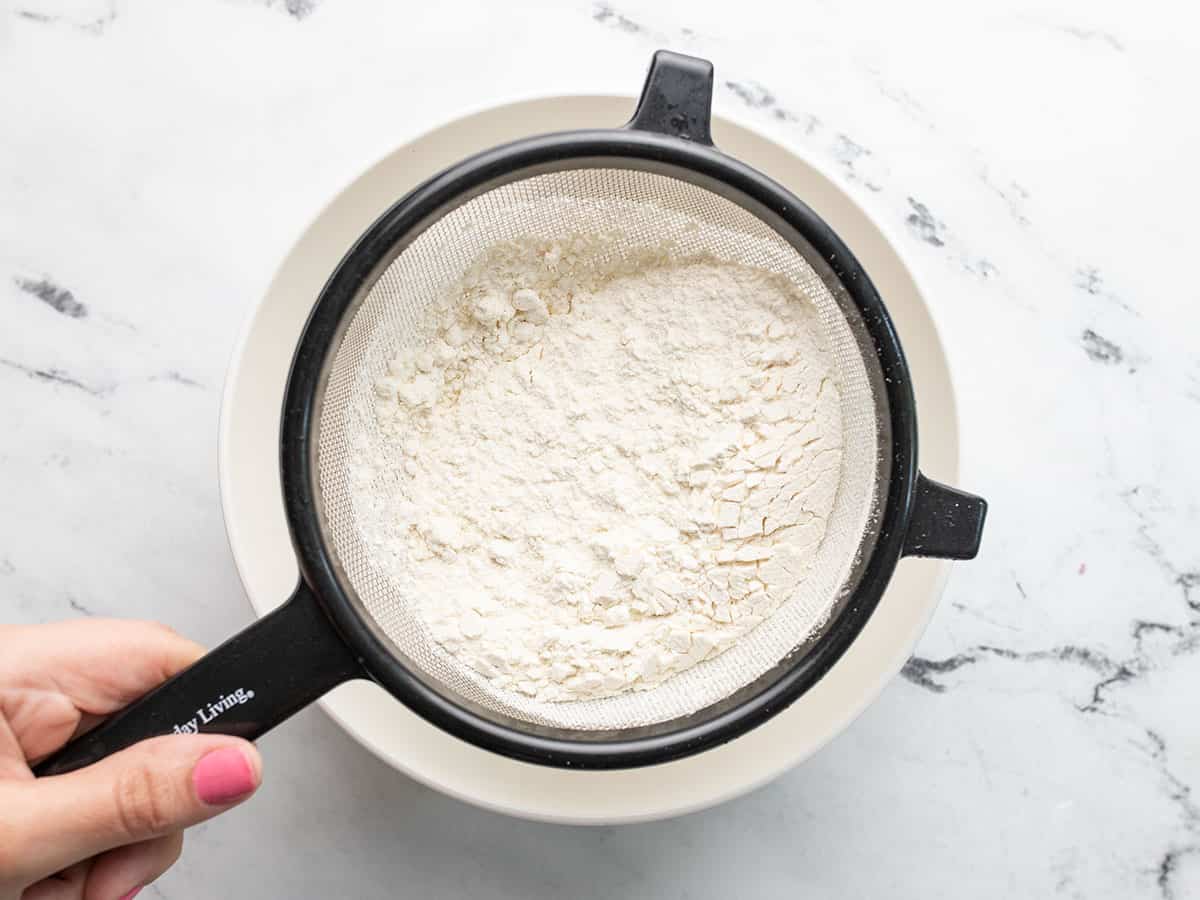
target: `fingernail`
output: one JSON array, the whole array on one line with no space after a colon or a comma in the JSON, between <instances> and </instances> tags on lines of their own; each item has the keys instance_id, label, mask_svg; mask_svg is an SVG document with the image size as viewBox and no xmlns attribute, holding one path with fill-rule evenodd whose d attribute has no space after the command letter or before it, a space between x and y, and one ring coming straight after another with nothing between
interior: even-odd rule
<instances>
[{"instance_id":1,"label":"fingernail","mask_svg":"<svg viewBox=\"0 0 1200 900\"><path fill-rule=\"evenodd\" d=\"M131 900L143 889L140 885L117 899L120 900Z\"/></svg>"},{"instance_id":2,"label":"fingernail","mask_svg":"<svg viewBox=\"0 0 1200 900\"><path fill-rule=\"evenodd\" d=\"M209 805L227 805L248 795L255 790L257 781L253 766L238 747L227 747L207 753L197 763L193 771L193 781L197 795L202 802Z\"/></svg>"}]
</instances>

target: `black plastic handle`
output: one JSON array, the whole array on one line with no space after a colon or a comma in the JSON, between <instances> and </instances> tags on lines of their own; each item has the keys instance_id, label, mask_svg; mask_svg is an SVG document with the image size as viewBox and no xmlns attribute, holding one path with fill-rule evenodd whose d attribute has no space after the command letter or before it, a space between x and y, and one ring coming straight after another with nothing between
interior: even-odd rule
<instances>
[{"instance_id":1,"label":"black plastic handle","mask_svg":"<svg viewBox=\"0 0 1200 900\"><path fill-rule=\"evenodd\" d=\"M635 113L626 127L676 137L712 147L711 128L711 110L713 90L713 66L709 61L660 49L654 56Z\"/></svg>"},{"instance_id":2,"label":"black plastic handle","mask_svg":"<svg viewBox=\"0 0 1200 900\"><path fill-rule=\"evenodd\" d=\"M984 499L941 484L918 474L915 488L913 510L903 548L903 555L961 560L973 559L978 553L988 505Z\"/></svg>"},{"instance_id":3,"label":"black plastic handle","mask_svg":"<svg viewBox=\"0 0 1200 900\"><path fill-rule=\"evenodd\" d=\"M172 733L220 733L255 739L340 683L366 674L359 661L343 642L309 588L303 582L285 604L213 650L197 662L38 764L33 771L39 776L59 774L81 768L147 738Z\"/></svg>"}]
</instances>

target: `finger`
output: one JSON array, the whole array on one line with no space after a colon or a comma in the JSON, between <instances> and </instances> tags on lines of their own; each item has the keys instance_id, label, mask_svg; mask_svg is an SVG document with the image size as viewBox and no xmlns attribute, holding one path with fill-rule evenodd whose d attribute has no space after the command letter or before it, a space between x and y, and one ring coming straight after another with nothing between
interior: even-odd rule
<instances>
[{"instance_id":1,"label":"finger","mask_svg":"<svg viewBox=\"0 0 1200 900\"><path fill-rule=\"evenodd\" d=\"M0 646L19 647L21 652L0 653L0 713L6 716L28 759L43 756L63 745L81 724L80 713L104 716L126 705L200 658L204 648L164 627L151 622L89 619L38 626L7 626L0 630ZM55 714L49 722L43 717L48 709ZM56 694L67 701L53 699Z\"/></svg>"},{"instance_id":2,"label":"finger","mask_svg":"<svg viewBox=\"0 0 1200 900\"><path fill-rule=\"evenodd\" d=\"M172 735L149 739L76 772L12 784L5 791L11 810L5 811L11 833L21 847L14 854L31 873L30 880L49 874L78 859L90 857L119 846L136 843L177 831L219 814L252 794L261 781L261 758L252 743L223 735Z\"/></svg>"},{"instance_id":3,"label":"finger","mask_svg":"<svg viewBox=\"0 0 1200 900\"><path fill-rule=\"evenodd\" d=\"M182 850L183 835L181 831L143 842L120 847L102 854L93 861L82 900L112 900L116 898L126 898L131 893L153 882L169 869L178 859Z\"/></svg>"},{"instance_id":4,"label":"finger","mask_svg":"<svg viewBox=\"0 0 1200 900\"><path fill-rule=\"evenodd\" d=\"M0 719L6 720L9 733L17 751L14 756L6 756L18 765L5 764L5 776L33 777L25 760L35 760L65 744L79 727L80 714L74 703L65 695L55 690L27 689L12 689L0 686Z\"/></svg>"},{"instance_id":5,"label":"finger","mask_svg":"<svg viewBox=\"0 0 1200 900\"><path fill-rule=\"evenodd\" d=\"M33 777L28 765L21 745L1 711L0 713L0 779L23 778L27 779Z\"/></svg>"},{"instance_id":6,"label":"finger","mask_svg":"<svg viewBox=\"0 0 1200 900\"><path fill-rule=\"evenodd\" d=\"M21 894L21 900L82 900L92 860L83 860L32 885Z\"/></svg>"}]
</instances>

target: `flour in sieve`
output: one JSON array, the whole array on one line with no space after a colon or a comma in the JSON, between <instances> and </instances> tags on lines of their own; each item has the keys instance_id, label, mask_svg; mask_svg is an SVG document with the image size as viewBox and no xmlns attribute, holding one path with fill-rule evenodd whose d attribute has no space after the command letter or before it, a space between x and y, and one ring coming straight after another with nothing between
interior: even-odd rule
<instances>
[{"instance_id":1,"label":"flour in sieve","mask_svg":"<svg viewBox=\"0 0 1200 900\"><path fill-rule=\"evenodd\" d=\"M547 702L597 698L650 687L723 651L775 611L803 580L824 535L841 474L842 432L838 393L814 309L788 282L755 269L702 260L668 263L659 258L605 262L600 240L577 238L555 243L529 241L497 245L427 313L426 344L391 361L375 386L378 429L356 471L359 485L377 492L358 526L379 565L415 600L417 616L440 647L499 687Z\"/></svg>"}]
</instances>

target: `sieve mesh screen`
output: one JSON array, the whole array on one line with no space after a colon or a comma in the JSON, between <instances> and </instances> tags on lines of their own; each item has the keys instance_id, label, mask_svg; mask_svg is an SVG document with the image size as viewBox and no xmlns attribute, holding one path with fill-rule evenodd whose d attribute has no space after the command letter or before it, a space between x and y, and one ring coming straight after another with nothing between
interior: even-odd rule
<instances>
[{"instance_id":1,"label":"sieve mesh screen","mask_svg":"<svg viewBox=\"0 0 1200 900\"><path fill-rule=\"evenodd\" d=\"M873 543L876 499L886 490L886 406L878 364L852 302L811 248L798 249L759 216L708 188L668 175L634 168L575 168L523 177L486 190L440 217L404 246L363 291L331 353L319 412L316 474L322 527L346 585L418 675L441 691L490 712L538 726L591 732L641 727L685 716L727 698L815 640L854 585L858 566ZM681 259L700 257L762 269L784 277L816 310L823 337L832 354L841 404L843 443L841 476L826 533L810 571L776 612L727 651L649 689L596 700L551 704L492 687L484 676L457 661L433 640L415 611L422 598L406 596L403 585L388 575L362 537L357 519L381 491L352 489L354 458L378 436L372 388L398 351L427 341L424 312L490 247L501 242L528 238L550 240L577 233L606 235L606 261L641 258L666 244Z\"/></svg>"}]
</instances>

